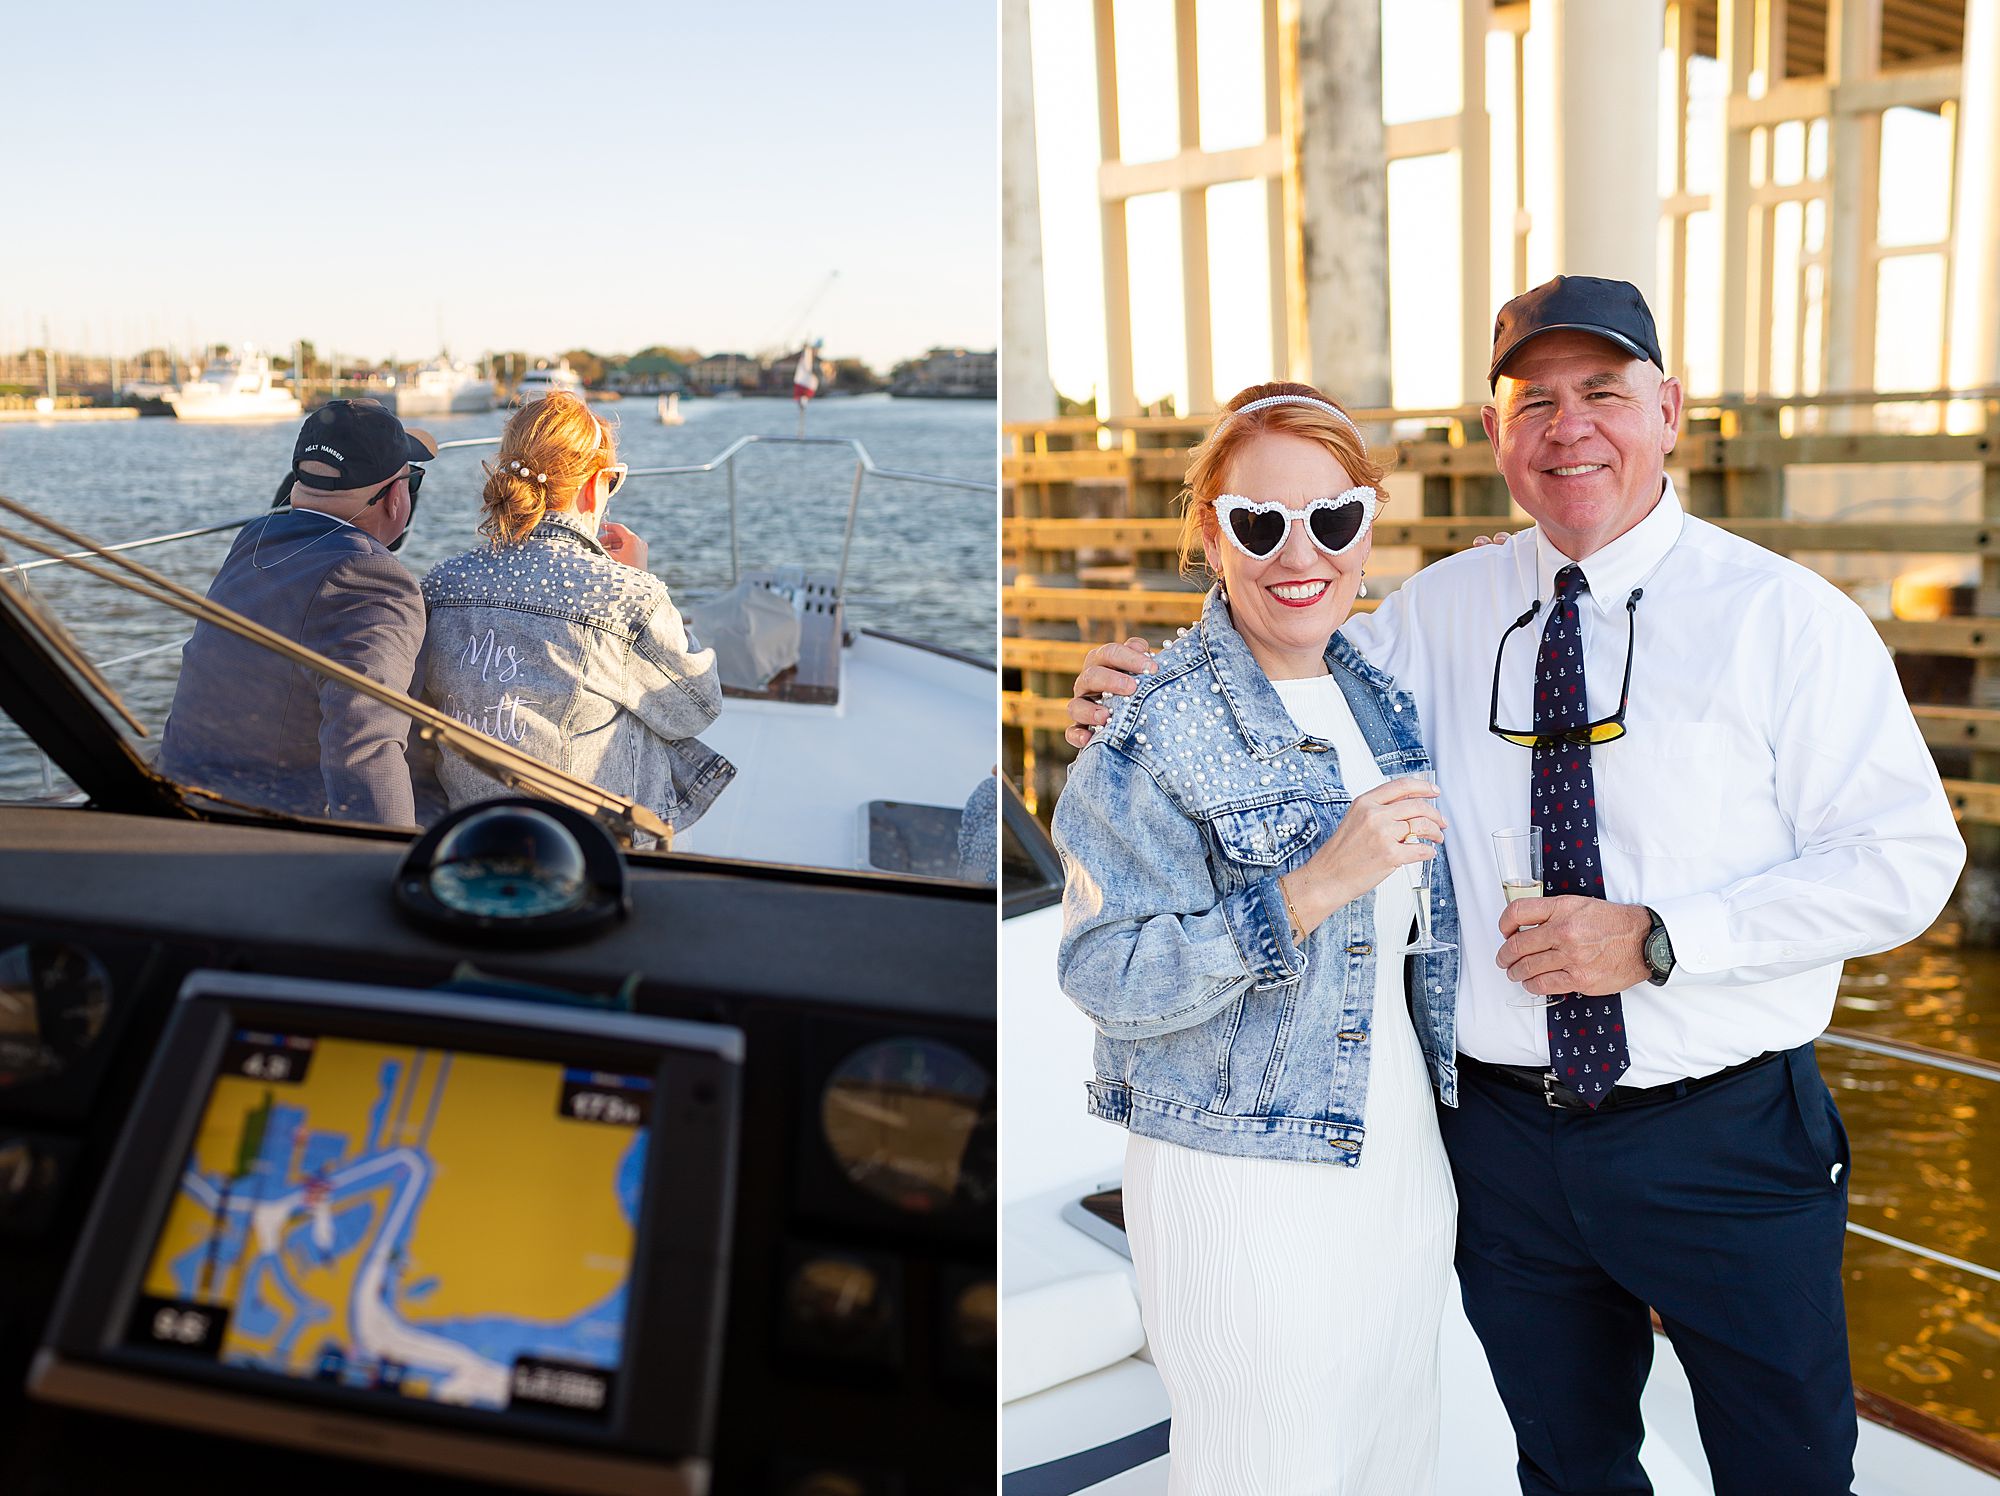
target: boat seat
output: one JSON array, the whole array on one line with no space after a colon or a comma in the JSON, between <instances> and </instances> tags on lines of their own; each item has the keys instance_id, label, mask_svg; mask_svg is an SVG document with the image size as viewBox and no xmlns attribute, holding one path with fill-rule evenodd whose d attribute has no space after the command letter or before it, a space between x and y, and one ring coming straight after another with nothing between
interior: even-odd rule
<instances>
[{"instance_id":1,"label":"boat seat","mask_svg":"<svg viewBox=\"0 0 2000 1496\"><path fill-rule=\"evenodd\" d=\"M1102 1240L1078 1230L1067 1212L1093 1184L1069 1185L1010 1205L1003 1210L1002 1312L1007 1338L1002 1377L1002 1402L1012 1403L1115 1365L1143 1352L1144 1336L1130 1261Z\"/></svg>"},{"instance_id":2,"label":"boat seat","mask_svg":"<svg viewBox=\"0 0 2000 1496\"><path fill-rule=\"evenodd\" d=\"M801 575L795 570L788 577L774 571L745 572L742 579L790 598L801 619L798 663L777 674L760 689L724 685L723 692L729 698L830 706L838 704L844 617L833 576L823 574Z\"/></svg>"},{"instance_id":3,"label":"boat seat","mask_svg":"<svg viewBox=\"0 0 2000 1496\"><path fill-rule=\"evenodd\" d=\"M1143 1349L1144 1337L1139 1308L1129 1275L1109 1270L1060 1279L1004 1297L1002 1314L1008 1337L1002 1372L1002 1402L1013 1402L1123 1361Z\"/></svg>"}]
</instances>

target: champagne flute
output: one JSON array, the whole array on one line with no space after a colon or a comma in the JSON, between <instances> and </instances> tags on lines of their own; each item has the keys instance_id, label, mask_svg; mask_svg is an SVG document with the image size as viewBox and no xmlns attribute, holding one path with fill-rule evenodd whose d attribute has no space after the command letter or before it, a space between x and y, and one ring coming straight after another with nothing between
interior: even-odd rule
<instances>
[{"instance_id":1,"label":"champagne flute","mask_svg":"<svg viewBox=\"0 0 2000 1496\"><path fill-rule=\"evenodd\" d=\"M1542 865L1543 833L1541 827L1531 826L1501 830L1493 833L1494 850L1506 902L1526 897L1542 897L1544 892Z\"/></svg>"},{"instance_id":2,"label":"champagne flute","mask_svg":"<svg viewBox=\"0 0 2000 1496\"><path fill-rule=\"evenodd\" d=\"M1544 896L1542 827L1532 826L1505 829L1492 833L1494 851L1504 897L1508 903L1523 898L1538 898ZM1558 1001L1558 997L1530 994L1521 988L1520 995L1509 998L1511 1006L1542 1008Z\"/></svg>"},{"instance_id":3,"label":"champagne flute","mask_svg":"<svg viewBox=\"0 0 2000 1496\"><path fill-rule=\"evenodd\" d=\"M1409 864L1416 896L1417 939L1403 947L1403 954L1439 954L1457 950L1456 944L1438 940L1433 933L1431 897L1433 858ZM1411 772L1405 776L1435 787L1434 777L1424 772ZM1410 840L1435 845L1426 839L1411 835Z\"/></svg>"}]
</instances>

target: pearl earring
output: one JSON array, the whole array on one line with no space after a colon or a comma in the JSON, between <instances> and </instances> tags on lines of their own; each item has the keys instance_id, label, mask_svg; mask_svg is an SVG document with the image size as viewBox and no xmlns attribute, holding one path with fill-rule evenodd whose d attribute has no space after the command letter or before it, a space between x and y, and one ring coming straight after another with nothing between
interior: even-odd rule
<instances>
[{"instance_id":1,"label":"pearl earring","mask_svg":"<svg viewBox=\"0 0 2000 1496\"><path fill-rule=\"evenodd\" d=\"M1368 596L1368 588L1365 580L1366 574L1365 569L1361 574L1363 579L1359 587L1358 596L1364 598Z\"/></svg>"}]
</instances>

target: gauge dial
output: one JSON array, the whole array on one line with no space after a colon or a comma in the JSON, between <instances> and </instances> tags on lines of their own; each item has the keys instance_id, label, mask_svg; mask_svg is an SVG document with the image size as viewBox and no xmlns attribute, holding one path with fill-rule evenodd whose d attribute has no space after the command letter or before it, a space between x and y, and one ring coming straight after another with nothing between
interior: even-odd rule
<instances>
[{"instance_id":1,"label":"gauge dial","mask_svg":"<svg viewBox=\"0 0 2000 1496\"><path fill-rule=\"evenodd\" d=\"M900 1039L872 1044L851 1054L835 1069L822 1097L821 1121L824 1137L847 1178L866 1193L912 1215L936 1214L989 1188L978 1177L976 1139L992 1108L992 1079L980 1064L953 1046L930 1040Z\"/></svg>"},{"instance_id":2,"label":"gauge dial","mask_svg":"<svg viewBox=\"0 0 2000 1496\"><path fill-rule=\"evenodd\" d=\"M969 1285L960 1291L954 1299L951 1316L951 1333L957 1345L964 1351L977 1355L991 1355L997 1345L997 1292L995 1282L985 1281Z\"/></svg>"},{"instance_id":3,"label":"gauge dial","mask_svg":"<svg viewBox=\"0 0 2000 1496\"><path fill-rule=\"evenodd\" d=\"M588 897L585 859L574 835L551 815L524 807L506 805L468 817L439 843L429 877L430 892L446 907L459 913L490 919L525 919L562 913L581 907Z\"/></svg>"},{"instance_id":4,"label":"gauge dial","mask_svg":"<svg viewBox=\"0 0 2000 1496\"><path fill-rule=\"evenodd\" d=\"M102 1032L111 1007L111 981L101 962L84 948L60 941L36 940L0 951L0 1089L52 1078L66 1071L89 1051Z\"/></svg>"}]
</instances>

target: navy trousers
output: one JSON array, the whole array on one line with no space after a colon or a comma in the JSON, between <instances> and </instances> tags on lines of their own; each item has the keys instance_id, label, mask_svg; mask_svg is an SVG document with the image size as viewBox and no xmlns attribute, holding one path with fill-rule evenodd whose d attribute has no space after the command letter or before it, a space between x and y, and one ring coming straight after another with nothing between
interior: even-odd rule
<instances>
[{"instance_id":1,"label":"navy trousers","mask_svg":"<svg viewBox=\"0 0 2000 1496\"><path fill-rule=\"evenodd\" d=\"M1466 1312L1484 1347L1516 1434L1524 1496L1645 1496L1653 1490L1640 1465L1640 1396L1654 1353L1648 1308L1657 1312L1692 1383L1700 1432L1719 1496L1849 1496L1857 1431L1840 1275L1849 1147L1809 1044L1762 1065L1663 1102L1584 1113L1552 1109L1537 1095L1460 1068L1458 1107L1438 1109L1460 1201L1456 1262Z\"/></svg>"}]
</instances>

